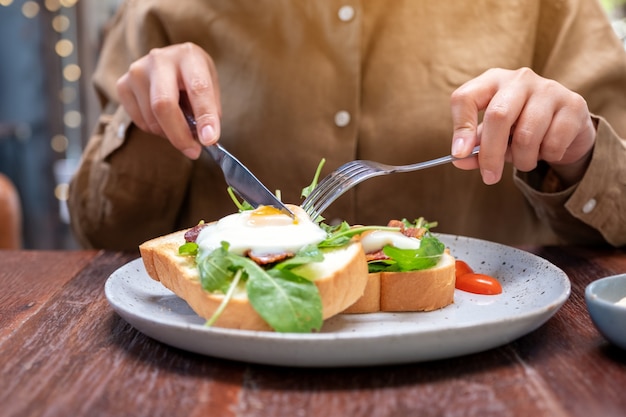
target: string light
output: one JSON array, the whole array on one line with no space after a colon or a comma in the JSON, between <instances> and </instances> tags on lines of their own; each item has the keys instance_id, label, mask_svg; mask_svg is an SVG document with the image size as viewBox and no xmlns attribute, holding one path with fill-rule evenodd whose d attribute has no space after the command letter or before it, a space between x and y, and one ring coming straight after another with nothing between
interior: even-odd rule
<instances>
[{"instance_id":1,"label":"string light","mask_svg":"<svg viewBox=\"0 0 626 417\"><path fill-rule=\"evenodd\" d=\"M23 4L22 9L22 11L23 15L27 18L34 18L39 14L40 8L39 4L34 1L27 1Z\"/></svg>"},{"instance_id":2,"label":"string light","mask_svg":"<svg viewBox=\"0 0 626 417\"><path fill-rule=\"evenodd\" d=\"M75 110L71 110L66 112L63 119L66 126L70 128L76 128L80 127L82 120L82 116L80 112Z\"/></svg>"},{"instance_id":3,"label":"string light","mask_svg":"<svg viewBox=\"0 0 626 417\"><path fill-rule=\"evenodd\" d=\"M58 15L53 18L52 22L52 26L55 31L59 33L62 33L68 30L70 26L70 21L68 17L66 16Z\"/></svg>"},{"instance_id":4,"label":"string light","mask_svg":"<svg viewBox=\"0 0 626 417\"><path fill-rule=\"evenodd\" d=\"M58 41L57 41L55 46L55 50L57 54L61 57L68 57L72 54L74 50L74 46L72 41L67 39L62 39Z\"/></svg>"},{"instance_id":5,"label":"string light","mask_svg":"<svg viewBox=\"0 0 626 417\"><path fill-rule=\"evenodd\" d=\"M61 8L61 4L59 0L45 0L45 1L44 5L47 10L51 12L56 12Z\"/></svg>"},{"instance_id":6,"label":"string light","mask_svg":"<svg viewBox=\"0 0 626 417\"><path fill-rule=\"evenodd\" d=\"M75 82L79 80L81 75L81 71L80 67L76 64L69 64L63 68L63 75L65 79L66 80L70 82Z\"/></svg>"},{"instance_id":7,"label":"string light","mask_svg":"<svg viewBox=\"0 0 626 417\"><path fill-rule=\"evenodd\" d=\"M51 141L51 146L54 151L58 153L62 153L66 151L69 143L68 139L65 135L59 134L58 134L54 136L53 137Z\"/></svg>"}]
</instances>

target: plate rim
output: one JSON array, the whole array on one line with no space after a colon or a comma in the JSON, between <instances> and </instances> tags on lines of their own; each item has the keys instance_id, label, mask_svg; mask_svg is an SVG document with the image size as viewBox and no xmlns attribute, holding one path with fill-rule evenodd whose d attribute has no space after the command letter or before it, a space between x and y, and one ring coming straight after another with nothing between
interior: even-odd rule
<instances>
[{"instance_id":1,"label":"plate rim","mask_svg":"<svg viewBox=\"0 0 626 417\"><path fill-rule=\"evenodd\" d=\"M434 233L443 240L463 240L468 243L479 242L498 249L533 257L547 265L558 278L561 290L550 302L514 316L477 323L453 324L449 326L426 329L381 329L353 332L323 332L306 334L298 333L284 333L211 327L207 327L202 324L171 321L157 317L147 318L137 313L121 307L112 288L117 277L127 268L135 268L145 273L141 257L132 260L118 268L108 277L104 287L106 297L115 312L140 332L167 345L179 347L139 328L135 320L144 322L154 326L161 326L178 331L200 333L207 337L215 337L233 339L232 341L258 339L266 343L275 343L288 342L297 344L315 342L321 343L368 342L391 337L413 337L417 335L431 335L451 330L464 331L495 324L514 323L539 317L546 317L541 321L537 321L535 326L511 339L486 348L490 349L510 342L531 332L544 324L561 308L571 295L571 282L566 273L545 258L527 251L495 242L464 236ZM184 349L211 356L268 364L294 366L312 366L296 363L274 363L277 361L241 359L182 347ZM382 312L377 314L393 315L398 313ZM460 356L475 352L467 352L456 356ZM327 366L315 364L313 366ZM364 365L360 362L355 365ZM337 366L335 363L328 366Z\"/></svg>"}]
</instances>

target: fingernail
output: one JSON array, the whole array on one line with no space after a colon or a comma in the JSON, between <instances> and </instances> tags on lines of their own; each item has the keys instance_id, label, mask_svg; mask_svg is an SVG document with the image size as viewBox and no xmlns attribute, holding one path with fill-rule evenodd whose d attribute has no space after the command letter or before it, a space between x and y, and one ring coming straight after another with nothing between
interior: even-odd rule
<instances>
[{"instance_id":1,"label":"fingernail","mask_svg":"<svg viewBox=\"0 0 626 417\"><path fill-rule=\"evenodd\" d=\"M481 174L483 179L483 182L488 185L489 185L493 184L497 182L497 178L494 172L490 170L481 170Z\"/></svg>"},{"instance_id":2,"label":"fingernail","mask_svg":"<svg viewBox=\"0 0 626 417\"><path fill-rule=\"evenodd\" d=\"M187 148L182 151L184 155L191 159L195 159L194 160L198 158L201 151L200 148L194 147L190 147L192 148Z\"/></svg>"},{"instance_id":3,"label":"fingernail","mask_svg":"<svg viewBox=\"0 0 626 417\"><path fill-rule=\"evenodd\" d=\"M213 143L215 140L215 130L213 126L211 125L208 125L204 126L201 132L201 142L206 145Z\"/></svg>"},{"instance_id":4,"label":"fingernail","mask_svg":"<svg viewBox=\"0 0 626 417\"><path fill-rule=\"evenodd\" d=\"M453 140L452 149L452 155L455 156L459 155L463 150L464 146L464 139L462 138L458 138Z\"/></svg>"}]
</instances>

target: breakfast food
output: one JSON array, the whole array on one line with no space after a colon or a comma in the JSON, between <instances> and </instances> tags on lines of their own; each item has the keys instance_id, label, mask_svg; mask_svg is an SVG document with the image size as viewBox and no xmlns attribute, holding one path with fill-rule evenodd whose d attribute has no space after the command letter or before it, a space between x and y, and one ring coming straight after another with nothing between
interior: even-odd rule
<instances>
[{"instance_id":1,"label":"breakfast food","mask_svg":"<svg viewBox=\"0 0 626 417\"><path fill-rule=\"evenodd\" d=\"M180 231L153 239L140 245L140 252L148 274L185 300L195 312L213 326L252 330L274 330L282 332L307 332L320 329L324 319L339 313L352 304L363 294L367 280L367 265L360 242L345 238L339 244L336 238L329 242L328 232L312 221L300 207L287 205L296 217L292 218L274 208L262 206L254 210L247 210L227 216L214 223L201 224L191 229Z\"/></svg>"},{"instance_id":2,"label":"breakfast food","mask_svg":"<svg viewBox=\"0 0 626 417\"><path fill-rule=\"evenodd\" d=\"M438 239L429 233L430 225L419 219L413 224L406 221L391 221L388 225L391 230L381 229L361 233L361 241L369 266L368 282L363 296L355 303L346 309L343 313L368 313L380 311L396 312L407 311L429 311L445 307L454 302L455 276L455 259Z\"/></svg>"},{"instance_id":3,"label":"breakfast food","mask_svg":"<svg viewBox=\"0 0 626 417\"><path fill-rule=\"evenodd\" d=\"M484 295L497 295L502 293L502 287L497 279L488 275L474 272L474 270L464 261L457 259L455 263L456 265L456 277L455 288L467 292Z\"/></svg>"}]
</instances>

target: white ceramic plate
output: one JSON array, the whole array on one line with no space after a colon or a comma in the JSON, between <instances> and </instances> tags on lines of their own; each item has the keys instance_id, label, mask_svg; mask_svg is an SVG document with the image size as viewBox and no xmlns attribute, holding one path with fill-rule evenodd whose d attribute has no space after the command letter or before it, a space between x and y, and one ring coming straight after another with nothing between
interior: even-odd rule
<instances>
[{"instance_id":1,"label":"white ceramic plate","mask_svg":"<svg viewBox=\"0 0 626 417\"><path fill-rule=\"evenodd\" d=\"M524 251L483 240L449 235L438 235L456 257L469 263L475 271L497 277L503 286L503 294L493 296L478 295L456 290L454 304L434 312L406 313L380 313L336 316L326 321L320 333L308 334L283 334L271 332L248 331L205 327L203 319L196 315L185 302L148 276L140 259L132 261L114 272L108 279L105 286L106 297L116 312L138 330L148 336L171 346L206 355L248 362L288 366L315 367L352 366L392 364L433 360L470 354L506 344L540 327L564 304L570 293L570 282L563 271L544 259Z\"/></svg>"}]
</instances>

